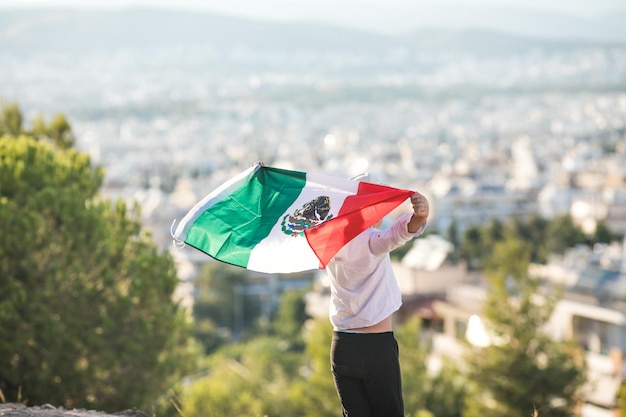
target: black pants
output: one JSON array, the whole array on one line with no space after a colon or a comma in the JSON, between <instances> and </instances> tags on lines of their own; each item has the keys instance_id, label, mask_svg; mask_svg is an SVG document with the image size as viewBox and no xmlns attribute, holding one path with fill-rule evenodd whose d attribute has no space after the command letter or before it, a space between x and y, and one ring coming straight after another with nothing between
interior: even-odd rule
<instances>
[{"instance_id":1,"label":"black pants","mask_svg":"<svg viewBox=\"0 0 626 417\"><path fill-rule=\"evenodd\" d=\"M341 402L343 417L404 417L404 410L402 395L398 345L392 332L367 334L359 333L334 332L331 347L331 366L335 384Z\"/></svg>"}]
</instances>

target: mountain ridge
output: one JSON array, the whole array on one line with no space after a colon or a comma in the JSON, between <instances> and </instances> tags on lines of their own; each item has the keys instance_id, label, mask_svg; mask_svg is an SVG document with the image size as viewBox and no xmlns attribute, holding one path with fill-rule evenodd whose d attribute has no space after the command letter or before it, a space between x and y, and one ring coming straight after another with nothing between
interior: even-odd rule
<instances>
[{"instance_id":1,"label":"mountain ridge","mask_svg":"<svg viewBox=\"0 0 626 417\"><path fill-rule=\"evenodd\" d=\"M307 51L347 51L355 53L377 53L397 49L405 49L415 52L466 52L480 55L516 53L539 49L546 50L600 47L625 47L626 41L606 41L533 37L481 28L459 30L422 28L403 34L392 35L316 22L272 22L198 12L133 8L120 10L85 10L67 9L9 10L0 14L0 46L3 50L24 53L38 53L44 51L83 52L124 48L140 48L184 45L203 45L217 49L247 48L255 50Z\"/></svg>"}]
</instances>

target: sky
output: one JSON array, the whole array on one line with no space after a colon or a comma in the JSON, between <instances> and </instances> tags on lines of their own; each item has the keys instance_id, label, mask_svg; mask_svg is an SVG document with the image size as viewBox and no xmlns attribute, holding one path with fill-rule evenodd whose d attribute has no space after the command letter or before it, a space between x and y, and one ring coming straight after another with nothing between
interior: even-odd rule
<instances>
[{"instance_id":1,"label":"sky","mask_svg":"<svg viewBox=\"0 0 626 417\"><path fill-rule=\"evenodd\" d=\"M626 0L0 0L0 9L17 8L69 7L85 9L118 9L135 7L201 11L230 16L281 22L300 21L323 23L388 33L407 32L416 28L426 28L430 27L456 29L474 26L498 30L504 28L524 34L530 26L537 26L540 30L536 34L540 35L552 27L559 26L562 15L580 19L626 12ZM570 31L576 32L576 25Z\"/></svg>"},{"instance_id":2,"label":"sky","mask_svg":"<svg viewBox=\"0 0 626 417\"><path fill-rule=\"evenodd\" d=\"M511 7L521 9L564 13L581 16L608 13L626 10L626 2L622 0L86 0L0 0L0 8L66 6L85 8L117 8L137 6L209 11L238 16L284 19L296 18L300 19L312 13L319 15L331 15L339 9L348 8L355 12L367 8L400 9L421 4L469 7L500 8Z\"/></svg>"}]
</instances>

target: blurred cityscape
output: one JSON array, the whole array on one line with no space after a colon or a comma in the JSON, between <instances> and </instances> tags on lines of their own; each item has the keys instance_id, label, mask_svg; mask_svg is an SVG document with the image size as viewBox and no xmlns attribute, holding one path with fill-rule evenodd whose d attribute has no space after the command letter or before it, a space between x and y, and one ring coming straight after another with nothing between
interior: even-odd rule
<instances>
[{"instance_id":1,"label":"blurred cityscape","mask_svg":"<svg viewBox=\"0 0 626 417\"><path fill-rule=\"evenodd\" d=\"M275 24L182 13L126 11L104 13L33 11L5 14L0 61L0 89L3 101L18 101L29 121L40 112L49 118L61 111L72 123L79 148L92 154L93 161L106 167L105 195L140 201L145 219L162 248L169 244L169 224L216 186L259 159L272 166L350 177L366 171L381 183L418 190L430 197L433 205L433 227L443 232L454 218L462 226L489 218L538 212L547 217L570 212L586 230L593 230L596 220L606 220L614 232L626 232L626 43L522 38L508 34L482 31L413 33L402 38L324 26Z\"/></svg>"},{"instance_id":2,"label":"blurred cityscape","mask_svg":"<svg viewBox=\"0 0 626 417\"><path fill-rule=\"evenodd\" d=\"M58 112L66 114L76 135L78 147L107 169L103 195L141 203L143 219L163 251L171 247L170 226L211 190L260 159L270 166L349 177L368 171L376 181L424 193L432 204L430 228L443 234L455 220L460 229L493 218L539 214L547 218L567 213L586 231L591 233L601 220L615 233L626 234L626 39L616 41L539 39L488 31L423 31L402 37L325 26L254 22L213 16L167 12L87 12L32 11L6 14L0 21L0 99L18 102L29 122L40 112L48 119ZM596 290L626 298L626 260L624 248L605 247L585 250L575 249L551 266L533 266L542 277L584 291L557 310L562 326L553 331L561 337L576 337L596 355L597 373L607 376L612 394L587 406L584 416L608 416L624 373L623 354L626 344L624 304L602 303ZM437 260L434 266L412 258L397 266L407 306L429 296L428 313L466 321L477 307L465 305L475 300L477 290L461 270L440 270L449 244L429 240L421 246ZM325 314L324 289L308 296L310 311ZM583 287L593 271L613 270L613 274ZM181 280L192 278L197 258L188 269L181 268ZM458 349L447 342L438 342L439 353ZM622 362L614 361L615 349L621 351ZM433 272L446 279L426 280ZM419 286L411 270L420 270ZM188 258L198 255L185 249Z\"/></svg>"}]
</instances>

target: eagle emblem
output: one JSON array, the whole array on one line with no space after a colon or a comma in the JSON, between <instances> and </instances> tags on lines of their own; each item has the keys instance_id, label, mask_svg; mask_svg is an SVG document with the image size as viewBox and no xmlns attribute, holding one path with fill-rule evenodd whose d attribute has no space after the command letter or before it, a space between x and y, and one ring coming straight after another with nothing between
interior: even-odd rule
<instances>
[{"instance_id":1,"label":"eagle emblem","mask_svg":"<svg viewBox=\"0 0 626 417\"><path fill-rule=\"evenodd\" d=\"M281 228L284 233L293 236L303 236L305 230L331 219L334 215L330 214L330 198L327 196L319 196L314 199L304 204L302 208L297 209L291 214L287 213L283 218L281 224Z\"/></svg>"}]
</instances>

